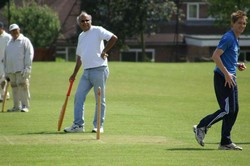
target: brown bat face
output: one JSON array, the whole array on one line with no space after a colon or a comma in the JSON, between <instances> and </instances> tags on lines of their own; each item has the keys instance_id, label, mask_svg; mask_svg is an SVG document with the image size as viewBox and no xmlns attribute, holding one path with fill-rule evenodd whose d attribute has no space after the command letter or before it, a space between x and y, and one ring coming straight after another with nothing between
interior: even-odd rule
<instances>
[{"instance_id":1,"label":"brown bat face","mask_svg":"<svg viewBox=\"0 0 250 166\"><path fill-rule=\"evenodd\" d=\"M66 97L65 101L60 112L59 118L58 121L58 131L62 130L61 129L62 124L63 122L64 116L66 109L68 101L68 99L70 95L71 90L73 85L74 80L71 80L70 83Z\"/></svg>"}]
</instances>

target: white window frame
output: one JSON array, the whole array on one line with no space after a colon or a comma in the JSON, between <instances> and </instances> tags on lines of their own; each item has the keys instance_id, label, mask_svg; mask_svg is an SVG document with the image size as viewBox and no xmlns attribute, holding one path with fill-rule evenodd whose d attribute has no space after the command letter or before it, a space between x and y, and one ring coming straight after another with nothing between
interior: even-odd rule
<instances>
[{"instance_id":1,"label":"white window frame","mask_svg":"<svg viewBox=\"0 0 250 166\"><path fill-rule=\"evenodd\" d=\"M195 20L199 19L199 3L187 3L187 20ZM191 17L190 14L190 7L192 6L196 6L197 7L196 12L196 17Z\"/></svg>"},{"instance_id":2,"label":"white window frame","mask_svg":"<svg viewBox=\"0 0 250 166\"><path fill-rule=\"evenodd\" d=\"M190 20L201 20L199 21L206 20L215 20L215 18L214 18L210 16L209 16L206 18L200 18L200 5L205 4L207 4L203 2L197 3L199 2L189 2L191 3L186 3L187 5L187 18L185 19ZM190 6L191 6L194 5L197 7L196 13L196 17L190 17Z\"/></svg>"}]
</instances>

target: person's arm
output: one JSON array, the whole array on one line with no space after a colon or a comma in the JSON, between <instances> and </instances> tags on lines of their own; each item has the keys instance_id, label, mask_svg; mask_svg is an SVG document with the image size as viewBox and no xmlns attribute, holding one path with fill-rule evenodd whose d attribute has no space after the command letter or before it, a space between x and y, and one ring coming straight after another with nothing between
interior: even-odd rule
<instances>
[{"instance_id":1,"label":"person's arm","mask_svg":"<svg viewBox=\"0 0 250 166\"><path fill-rule=\"evenodd\" d=\"M236 84L233 79L235 76L227 71L226 67L224 65L221 60L221 57L220 57L223 53L224 51L222 49L218 49L218 47L214 52L212 56L212 60L216 63L217 67L221 70L225 77L225 87L228 83L229 87L230 88L236 85Z\"/></svg>"},{"instance_id":2,"label":"person's arm","mask_svg":"<svg viewBox=\"0 0 250 166\"><path fill-rule=\"evenodd\" d=\"M24 41L24 51L25 49L24 56L24 63L23 70L21 72L23 77L28 78L30 77L32 67L32 63L34 56L34 50L33 46L31 42L27 37Z\"/></svg>"},{"instance_id":3,"label":"person's arm","mask_svg":"<svg viewBox=\"0 0 250 166\"><path fill-rule=\"evenodd\" d=\"M81 60L80 56L77 55L77 58L74 70L73 74L70 76L69 81L74 80L75 80L75 78L80 68L82 63Z\"/></svg>"},{"instance_id":4,"label":"person's arm","mask_svg":"<svg viewBox=\"0 0 250 166\"><path fill-rule=\"evenodd\" d=\"M101 54L101 57L105 60L107 56L107 54L106 54L114 45L118 39L116 35L113 35L110 39L106 44L106 45Z\"/></svg>"}]
</instances>

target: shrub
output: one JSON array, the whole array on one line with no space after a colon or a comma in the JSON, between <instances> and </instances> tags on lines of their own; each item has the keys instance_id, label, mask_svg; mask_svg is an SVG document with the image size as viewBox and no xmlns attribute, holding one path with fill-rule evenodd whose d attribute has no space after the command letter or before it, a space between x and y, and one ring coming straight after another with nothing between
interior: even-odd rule
<instances>
[{"instance_id":1,"label":"shrub","mask_svg":"<svg viewBox=\"0 0 250 166\"><path fill-rule=\"evenodd\" d=\"M42 48L51 46L57 38L59 34L60 26L60 21L57 13L55 12L50 8L46 5L39 5L35 2L33 0L31 1L23 1L23 5L21 6L16 6L13 1L11 1L10 8L10 24L15 23L16 23L20 26L21 30L22 33L29 38L34 46L34 47L38 48ZM7 16L8 10L6 7L4 10L4 16Z\"/></svg>"}]
</instances>

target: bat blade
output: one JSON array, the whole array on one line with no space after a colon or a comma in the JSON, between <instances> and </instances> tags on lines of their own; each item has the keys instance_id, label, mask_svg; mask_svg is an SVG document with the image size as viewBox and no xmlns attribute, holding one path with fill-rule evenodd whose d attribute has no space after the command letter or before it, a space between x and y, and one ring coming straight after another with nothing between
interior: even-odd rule
<instances>
[{"instance_id":1,"label":"bat blade","mask_svg":"<svg viewBox=\"0 0 250 166\"><path fill-rule=\"evenodd\" d=\"M61 128L63 121L66 110L67 105L69 96L70 96L70 94L73 84L74 80L71 80L70 83L66 97L66 98L63 105L61 110L60 113L58 121L58 131L62 130L61 129Z\"/></svg>"},{"instance_id":2,"label":"bat blade","mask_svg":"<svg viewBox=\"0 0 250 166\"><path fill-rule=\"evenodd\" d=\"M64 103L60 112L60 114L58 122L58 131L62 130L61 129L62 124L64 117L67 105L68 101L68 97L67 95Z\"/></svg>"}]
</instances>

